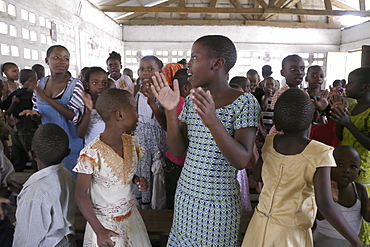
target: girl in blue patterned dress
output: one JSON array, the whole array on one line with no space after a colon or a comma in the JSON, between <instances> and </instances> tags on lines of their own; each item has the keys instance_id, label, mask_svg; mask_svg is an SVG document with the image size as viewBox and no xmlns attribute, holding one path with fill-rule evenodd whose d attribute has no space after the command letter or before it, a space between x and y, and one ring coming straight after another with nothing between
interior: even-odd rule
<instances>
[{"instance_id":1,"label":"girl in blue patterned dress","mask_svg":"<svg viewBox=\"0 0 370 247\"><path fill-rule=\"evenodd\" d=\"M186 151L186 161L176 189L174 219L169 239L168 246L239 246L239 229L241 213L241 202L239 186L237 179L237 171L246 167L253 154L253 149L260 111L258 101L249 93L243 93L229 87L227 77L228 72L234 65L236 61L236 50L232 41L224 36L216 35L200 37L192 46L191 59L188 64L188 79L194 87L186 100L178 123L176 110L179 99L179 90L178 83L174 81L174 91L169 87L163 75L158 73L152 78L154 83L151 87L157 99L165 109L167 122L167 139L170 150L176 156L182 156Z\"/></svg>"}]
</instances>

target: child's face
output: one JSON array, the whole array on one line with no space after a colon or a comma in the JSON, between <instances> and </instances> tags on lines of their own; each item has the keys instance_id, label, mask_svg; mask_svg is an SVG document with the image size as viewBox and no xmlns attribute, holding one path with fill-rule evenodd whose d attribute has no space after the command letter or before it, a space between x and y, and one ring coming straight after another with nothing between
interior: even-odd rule
<instances>
[{"instance_id":1,"label":"child's face","mask_svg":"<svg viewBox=\"0 0 370 247\"><path fill-rule=\"evenodd\" d=\"M33 91L37 85L37 78L33 77L34 78L30 78L24 83L23 87L28 89L26 90L28 91Z\"/></svg>"},{"instance_id":2,"label":"child's face","mask_svg":"<svg viewBox=\"0 0 370 247\"><path fill-rule=\"evenodd\" d=\"M106 74L100 71L90 74L90 76L88 84L89 90L92 95L98 95L108 88L108 79Z\"/></svg>"},{"instance_id":3,"label":"child's face","mask_svg":"<svg viewBox=\"0 0 370 247\"><path fill-rule=\"evenodd\" d=\"M254 74L256 75L247 75L248 80L249 78L250 84L250 89L253 93L254 92L256 88L259 81L259 77L258 74Z\"/></svg>"},{"instance_id":4,"label":"child's face","mask_svg":"<svg viewBox=\"0 0 370 247\"><path fill-rule=\"evenodd\" d=\"M134 97L132 96L130 96L130 104L126 108L124 111L124 115L125 117L123 123L127 132L133 131L137 128L136 127L138 120L137 107L137 103Z\"/></svg>"},{"instance_id":5,"label":"child's face","mask_svg":"<svg viewBox=\"0 0 370 247\"><path fill-rule=\"evenodd\" d=\"M272 79L267 79L265 83L265 88L263 89L268 90L273 90L275 86L275 81Z\"/></svg>"},{"instance_id":6,"label":"child's face","mask_svg":"<svg viewBox=\"0 0 370 247\"><path fill-rule=\"evenodd\" d=\"M50 56L46 58L46 62L49 66L50 69L52 73L59 74L66 74L69 68L69 64L70 56L69 51L65 49L60 47L55 47L50 54Z\"/></svg>"},{"instance_id":7,"label":"child's face","mask_svg":"<svg viewBox=\"0 0 370 247\"><path fill-rule=\"evenodd\" d=\"M306 79L306 80L308 83L308 87L311 88L321 88L321 86L323 83L325 78L323 70L320 68L311 68L308 73Z\"/></svg>"},{"instance_id":8,"label":"child's face","mask_svg":"<svg viewBox=\"0 0 370 247\"><path fill-rule=\"evenodd\" d=\"M122 66L118 59L109 59L107 63L107 69L112 78L114 78L116 81L121 75L120 71L122 67Z\"/></svg>"},{"instance_id":9,"label":"child's face","mask_svg":"<svg viewBox=\"0 0 370 247\"><path fill-rule=\"evenodd\" d=\"M196 42L192 45L191 52L191 57L188 63L188 76L189 74L188 80L192 85L195 89L196 88L203 85L207 85L207 83L211 77L209 72L212 70L215 60L214 58L209 57L207 48L200 42Z\"/></svg>"},{"instance_id":10,"label":"child's face","mask_svg":"<svg viewBox=\"0 0 370 247\"><path fill-rule=\"evenodd\" d=\"M287 83L289 87L297 87L302 83L304 75L305 75L305 67L303 59L299 58L293 58L289 60L288 60L285 65L283 69L281 71L281 75L286 78L286 83Z\"/></svg>"},{"instance_id":11,"label":"child's face","mask_svg":"<svg viewBox=\"0 0 370 247\"><path fill-rule=\"evenodd\" d=\"M139 76L141 79L142 83L146 85L147 86L152 83L152 76L154 76L154 73L158 71L160 71L160 69L157 63L154 59L148 58L146 59L142 59L140 62L139 72Z\"/></svg>"},{"instance_id":12,"label":"child's face","mask_svg":"<svg viewBox=\"0 0 370 247\"><path fill-rule=\"evenodd\" d=\"M360 166L360 159L358 153L350 149L346 149L344 150L336 153L335 158L334 156L337 166L338 167L331 168L331 174L332 180L336 181L338 184L338 186L347 186L347 185L355 180L359 174Z\"/></svg>"},{"instance_id":13,"label":"child's face","mask_svg":"<svg viewBox=\"0 0 370 247\"><path fill-rule=\"evenodd\" d=\"M18 80L19 74L19 70L18 66L12 65L10 65L4 72L4 73L9 81L9 79L13 81L14 81Z\"/></svg>"},{"instance_id":14,"label":"child's face","mask_svg":"<svg viewBox=\"0 0 370 247\"><path fill-rule=\"evenodd\" d=\"M357 77L355 75L354 77L351 73L348 78L348 82L346 86L346 93L348 97L357 99L357 97L361 92L363 89L363 84L362 86Z\"/></svg>"}]
</instances>

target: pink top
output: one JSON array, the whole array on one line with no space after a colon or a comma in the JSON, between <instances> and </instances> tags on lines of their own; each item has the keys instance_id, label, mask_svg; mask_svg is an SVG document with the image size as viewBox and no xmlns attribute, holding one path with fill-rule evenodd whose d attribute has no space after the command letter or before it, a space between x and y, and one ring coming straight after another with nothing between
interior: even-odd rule
<instances>
[{"instance_id":1,"label":"pink top","mask_svg":"<svg viewBox=\"0 0 370 247\"><path fill-rule=\"evenodd\" d=\"M185 155L177 158L178 157L173 156L171 152L169 150L166 154L166 156L169 160L178 165L183 166L185 161ZM180 98L177 109L177 113L179 116L181 112L185 101L185 98L180 96Z\"/></svg>"}]
</instances>

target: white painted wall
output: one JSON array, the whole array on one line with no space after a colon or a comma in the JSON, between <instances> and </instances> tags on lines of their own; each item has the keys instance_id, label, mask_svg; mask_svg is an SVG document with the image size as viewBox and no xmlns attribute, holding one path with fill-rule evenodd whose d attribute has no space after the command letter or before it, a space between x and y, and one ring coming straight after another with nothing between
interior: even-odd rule
<instances>
[{"instance_id":1,"label":"white painted wall","mask_svg":"<svg viewBox=\"0 0 370 247\"><path fill-rule=\"evenodd\" d=\"M370 45L370 22L367 22L342 30L341 35L341 40L340 51L342 52L346 52L354 50L361 49L362 45Z\"/></svg>"},{"instance_id":2,"label":"white painted wall","mask_svg":"<svg viewBox=\"0 0 370 247\"><path fill-rule=\"evenodd\" d=\"M106 67L105 61L111 51L114 50L123 53L124 49L122 38L122 28L116 23L102 12L86 0L70 0L66 1L52 0L0 0L0 6L4 6L3 11L0 10L0 24L15 27L17 31L16 37L10 35L10 33L0 34L0 63L11 61L19 65L20 69L31 67L34 63L39 63L45 66L44 60L46 51L49 46L56 44L65 45L71 54L70 70L75 77L77 73L82 67L91 65ZM36 15L36 22L32 23L21 18L22 9ZM57 32L57 42L50 39L50 21L56 22ZM36 33L36 40L24 38L22 29L26 29L30 32ZM16 16L12 16L8 14L9 5L15 6L16 10ZM46 19L46 26L42 26L40 18ZM29 49L34 56L29 57L25 56ZM43 43L41 35L46 38ZM7 54L7 49L11 51Z\"/></svg>"}]
</instances>

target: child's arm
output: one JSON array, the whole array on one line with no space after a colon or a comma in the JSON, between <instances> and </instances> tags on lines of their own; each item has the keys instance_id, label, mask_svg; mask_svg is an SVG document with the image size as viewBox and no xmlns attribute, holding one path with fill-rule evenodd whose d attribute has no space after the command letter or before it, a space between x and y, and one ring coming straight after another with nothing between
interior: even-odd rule
<instances>
[{"instance_id":1,"label":"child's arm","mask_svg":"<svg viewBox=\"0 0 370 247\"><path fill-rule=\"evenodd\" d=\"M12 98L12 99L11 103L9 107L6 111L5 114L9 116L12 114L16 106L20 103L20 100L15 94Z\"/></svg>"},{"instance_id":2,"label":"child's arm","mask_svg":"<svg viewBox=\"0 0 370 247\"><path fill-rule=\"evenodd\" d=\"M182 156L186 152L188 144L186 123L178 122L177 111L177 106L179 102L180 98L180 94L178 82L177 80L174 80L174 91L170 88L163 74L156 72L152 78L153 82L151 89L157 99L160 103L165 109L166 118L167 124L167 140L168 146L172 154L176 157Z\"/></svg>"},{"instance_id":3,"label":"child's arm","mask_svg":"<svg viewBox=\"0 0 370 247\"><path fill-rule=\"evenodd\" d=\"M350 226L341 213L335 206L332 196L331 186L330 179L330 175L331 167L321 167L317 169L313 179L315 192L316 200L317 205L321 213L330 224L344 237L351 243L351 246L362 246L361 242L357 235Z\"/></svg>"},{"instance_id":4,"label":"child's arm","mask_svg":"<svg viewBox=\"0 0 370 247\"><path fill-rule=\"evenodd\" d=\"M88 127L90 119L92 108L93 110L93 102L91 98L91 95L84 92L83 93L83 99L85 106L85 110L80 122L77 125L77 131L78 137L83 138L85 137Z\"/></svg>"},{"instance_id":5,"label":"child's arm","mask_svg":"<svg viewBox=\"0 0 370 247\"><path fill-rule=\"evenodd\" d=\"M265 94L262 96L261 101L261 109L262 111L266 111L268 107L268 102L269 98L273 95L273 90L271 89L264 89Z\"/></svg>"},{"instance_id":6,"label":"child's arm","mask_svg":"<svg viewBox=\"0 0 370 247\"><path fill-rule=\"evenodd\" d=\"M162 128L166 131L167 129L166 117L165 112L160 109L156 104L155 101L155 97L152 91L148 87L146 94L145 92L145 96L147 97L147 102L149 106L150 106L155 117L158 122Z\"/></svg>"},{"instance_id":7,"label":"child's arm","mask_svg":"<svg viewBox=\"0 0 370 247\"><path fill-rule=\"evenodd\" d=\"M366 188L360 183L355 182L355 185L357 189L357 191L361 201L361 214L364 220L370 222L370 202Z\"/></svg>"},{"instance_id":8,"label":"child's arm","mask_svg":"<svg viewBox=\"0 0 370 247\"><path fill-rule=\"evenodd\" d=\"M362 133L352 122L350 118L350 113L347 108L334 107L331 112L332 118L333 120L344 127L346 127L360 144L364 146L366 149L370 150L370 137Z\"/></svg>"},{"instance_id":9,"label":"child's arm","mask_svg":"<svg viewBox=\"0 0 370 247\"><path fill-rule=\"evenodd\" d=\"M4 209L3 211L2 204L5 203L10 204L11 202L10 200L5 197L0 196L0 220L4 220L6 215L5 214Z\"/></svg>"},{"instance_id":10,"label":"child's arm","mask_svg":"<svg viewBox=\"0 0 370 247\"><path fill-rule=\"evenodd\" d=\"M263 182L262 179L262 174L263 160L261 156L260 156L256 164L252 164L253 168L253 177L256 182Z\"/></svg>"},{"instance_id":11,"label":"child's arm","mask_svg":"<svg viewBox=\"0 0 370 247\"><path fill-rule=\"evenodd\" d=\"M74 111L66 106L63 105L58 102L45 94L45 93L41 88L37 87L36 86L35 90L41 99L46 102L62 115L67 119L71 121L72 121L75 116L75 115Z\"/></svg>"},{"instance_id":12,"label":"child's arm","mask_svg":"<svg viewBox=\"0 0 370 247\"><path fill-rule=\"evenodd\" d=\"M75 194L76 202L81 212L89 223L97 236L97 240L98 246L105 246L114 247L115 243L111 239L112 236L119 237L120 235L112 231L105 228L104 227L97 218L93 210L93 207L89 195L88 191L90 187L92 176L91 174L85 174L79 173L77 177L76 187Z\"/></svg>"},{"instance_id":13,"label":"child's arm","mask_svg":"<svg viewBox=\"0 0 370 247\"><path fill-rule=\"evenodd\" d=\"M205 92L202 88L191 89L191 98L196 105L195 110L199 115L205 126L209 128L213 138L221 152L230 163L237 169L244 169L247 165L253 154L253 150L257 128L253 127L249 127L237 129L233 137L227 132L221 122L216 115L215 110L215 106L210 91Z\"/></svg>"}]
</instances>

